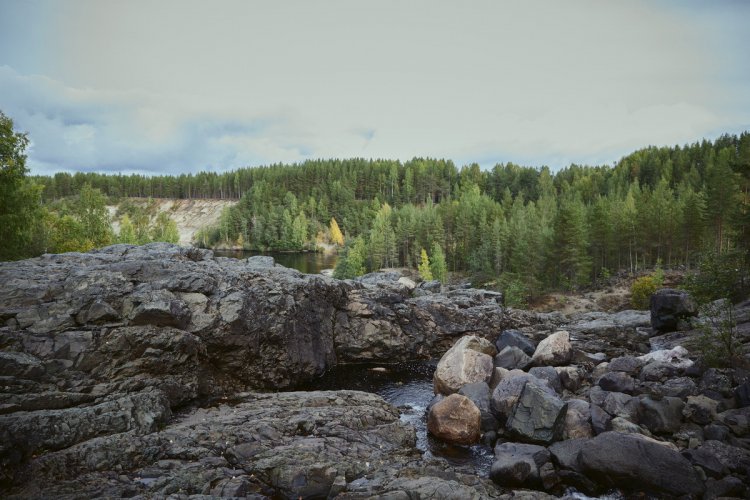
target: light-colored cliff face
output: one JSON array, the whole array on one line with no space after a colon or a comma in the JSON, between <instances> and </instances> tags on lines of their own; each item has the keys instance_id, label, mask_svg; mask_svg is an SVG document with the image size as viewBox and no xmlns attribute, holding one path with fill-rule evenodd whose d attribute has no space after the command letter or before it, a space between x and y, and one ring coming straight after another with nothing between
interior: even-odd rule
<instances>
[{"instance_id":1,"label":"light-colored cliff face","mask_svg":"<svg viewBox=\"0 0 750 500\"><path fill-rule=\"evenodd\" d=\"M236 204L238 200L194 199L165 199L157 198L152 200L157 204L157 210L167 212L176 223L180 237L179 244L188 245L192 243L194 234L201 228L212 225L218 222L223 209ZM119 232L119 222L115 216L118 206L108 206L113 222L114 231ZM135 198L130 201L147 204L149 199L141 199Z\"/></svg>"}]
</instances>

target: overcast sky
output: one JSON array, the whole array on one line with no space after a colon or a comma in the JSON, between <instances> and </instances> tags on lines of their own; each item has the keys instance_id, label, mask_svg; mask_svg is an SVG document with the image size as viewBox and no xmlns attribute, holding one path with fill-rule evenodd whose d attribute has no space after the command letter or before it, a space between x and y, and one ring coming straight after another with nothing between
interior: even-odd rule
<instances>
[{"instance_id":1,"label":"overcast sky","mask_svg":"<svg viewBox=\"0 0 750 500\"><path fill-rule=\"evenodd\" d=\"M501 161L557 169L572 163L611 164L630 151L649 145L675 145L750 129L750 1L555 1L355 1L238 1L0 0L0 107L31 140L28 164L35 175L66 171L174 173L229 169L312 158L353 157L401 159L424 156L454 159L458 166L475 162L487 168Z\"/></svg>"}]
</instances>

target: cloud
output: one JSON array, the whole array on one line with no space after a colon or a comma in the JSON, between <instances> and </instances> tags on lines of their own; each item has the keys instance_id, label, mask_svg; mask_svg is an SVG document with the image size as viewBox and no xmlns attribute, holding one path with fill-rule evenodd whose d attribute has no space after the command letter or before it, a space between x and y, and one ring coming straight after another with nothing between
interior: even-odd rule
<instances>
[{"instance_id":1,"label":"cloud","mask_svg":"<svg viewBox=\"0 0 750 500\"><path fill-rule=\"evenodd\" d=\"M294 129L293 121L283 113L252 116L234 116L230 113L222 114L203 109L184 98L163 96L143 91L102 91L72 88L46 77L21 75L8 66L0 66L0 95L6 96L3 111L13 118L17 129L28 132L31 141L28 164L34 174L49 174L59 170L78 171L168 173L178 174L203 170L224 170L279 161L298 161L310 154L310 148Z\"/></svg>"}]
</instances>

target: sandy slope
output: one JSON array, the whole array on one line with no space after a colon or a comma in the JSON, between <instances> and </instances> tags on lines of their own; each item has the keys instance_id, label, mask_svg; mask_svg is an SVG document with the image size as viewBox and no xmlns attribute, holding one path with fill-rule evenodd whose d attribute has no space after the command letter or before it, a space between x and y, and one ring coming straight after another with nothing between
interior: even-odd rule
<instances>
[{"instance_id":1,"label":"sandy slope","mask_svg":"<svg viewBox=\"0 0 750 500\"><path fill-rule=\"evenodd\" d=\"M201 228L216 223L219 219L223 208L234 205L237 201L233 200L199 199L187 200L161 199L153 199L158 205L158 211L167 211L171 218L175 220L180 236L179 244L186 245L191 244L194 234ZM113 226L115 231L119 231L119 222L114 218L117 206L107 206L113 218ZM147 204L148 200L136 198L131 201Z\"/></svg>"}]
</instances>

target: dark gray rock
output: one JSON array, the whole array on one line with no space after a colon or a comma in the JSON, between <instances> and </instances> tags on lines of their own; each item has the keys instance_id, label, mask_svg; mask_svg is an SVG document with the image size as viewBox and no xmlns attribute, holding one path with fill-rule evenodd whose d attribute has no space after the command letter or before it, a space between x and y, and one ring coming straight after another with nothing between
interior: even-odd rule
<instances>
[{"instance_id":1,"label":"dark gray rock","mask_svg":"<svg viewBox=\"0 0 750 500\"><path fill-rule=\"evenodd\" d=\"M494 451L495 459L491 469L490 476L498 485L509 487L521 486L530 487L542 487L540 470L550 459L550 452L544 447L530 444L510 443L496 444Z\"/></svg>"},{"instance_id":2,"label":"dark gray rock","mask_svg":"<svg viewBox=\"0 0 750 500\"><path fill-rule=\"evenodd\" d=\"M557 397L550 394L532 383L527 383L524 387L505 426L510 434L524 441L543 444L549 444L562 438L567 410L567 404Z\"/></svg>"},{"instance_id":3,"label":"dark gray rock","mask_svg":"<svg viewBox=\"0 0 750 500\"><path fill-rule=\"evenodd\" d=\"M534 343L519 330L504 330L497 339L496 344L498 352L500 352L506 347L510 346L519 348L529 357L533 356L536 347Z\"/></svg>"},{"instance_id":4,"label":"dark gray rock","mask_svg":"<svg viewBox=\"0 0 750 500\"><path fill-rule=\"evenodd\" d=\"M718 480L710 479L707 482L706 492L704 498L748 498L749 493L749 489L746 483L737 477L732 476L728 476Z\"/></svg>"},{"instance_id":5,"label":"dark gray rock","mask_svg":"<svg viewBox=\"0 0 750 500\"><path fill-rule=\"evenodd\" d=\"M640 380L647 381L663 382L669 378L676 376L678 369L671 364L659 361L653 361L644 366L641 371L639 376Z\"/></svg>"},{"instance_id":6,"label":"dark gray rock","mask_svg":"<svg viewBox=\"0 0 750 500\"><path fill-rule=\"evenodd\" d=\"M656 330L663 333L676 330L680 320L684 320L688 318L697 316L698 310L696 303L687 292L673 289L660 289L650 297L651 326Z\"/></svg>"},{"instance_id":7,"label":"dark gray rock","mask_svg":"<svg viewBox=\"0 0 750 500\"><path fill-rule=\"evenodd\" d=\"M579 472L583 472L580 462L580 455L581 451L588 441L588 439L578 438L580 439L570 439L554 443L548 448L554 463L559 467Z\"/></svg>"},{"instance_id":8,"label":"dark gray rock","mask_svg":"<svg viewBox=\"0 0 750 500\"><path fill-rule=\"evenodd\" d=\"M457 393L468 398L479 408L481 415L481 428L483 432L496 431L499 425L497 420L492 413L490 407L490 398L491 392L488 384L483 382L478 382L465 385Z\"/></svg>"},{"instance_id":9,"label":"dark gray rock","mask_svg":"<svg viewBox=\"0 0 750 500\"><path fill-rule=\"evenodd\" d=\"M734 391L735 398L739 407L745 407L750 406L750 380L747 380L737 386Z\"/></svg>"},{"instance_id":10,"label":"dark gray rock","mask_svg":"<svg viewBox=\"0 0 750 500\"><path fill-rule=\"evenodd\" d=\"M534 384L551 396L557 397L555 391L547 385L546 381L543 381L527 373L514 370L509 373L494 389L491 396L490 406L493 414L498 420L501 425L504 425L511 414L516 403L527 383Z\"/></svg>"},{"instance_id":11,"label":"dark gray rock","mask_svg":"<svg viewBox=\"0 0 750 500\"><path fill-rule=\"evenodd\" d=\"M682 455L690 461L694 465L701 467L707 475L716 478L720 478L729 474L729 470L716 456L705 449L688 449L682 451Z\"/></svg>"},{"instance_id":12,"label":"dark gray rock","mask_svg":"<svg viewBox=\"0 0 750 500\"><path fill-rule=\"evenodd\" d=\"M663 445L634 434L623 434L615 432L605 432L588 441L580 452L580 464L586 474L600 484L621 488L628 491L644 491L656 493L664 493L677 496L684 495L700 496L704 490L704 486L690 462L677 452Z\"/></svg>"},{"instance_id":13,"label":"dark gray rock","mask_svg":"<svg viewBox=\"0 0 750 500\"><path fill-rule=\"evenodd\" d=\"M603 390L611 392L618 392L632 394L635 388L635 383L634 379L625 373L616 371L604 374L598 381L598 384Z\"/></svg>"},{"instance_id":14,"label":"dark gray rock","mask_svg":"<svg viewBox=\"0 0 750 500\"><path fill-rule=\"evenodd\" d=\"M514 346L507 346L494 357L494 366L504 368L509 370L516 369L524 370L531 365L531 358L519 348Z\"/></svg>"},{"instance_id":15,"label":"dark gray rock","mask_svg":"<svg viewBox=\"0 0 750 500\"><path fill-rule=\"evenodd\" d=\"M722 442L711 440L706 440L698 449L714 457L732 472L737 473L746 474L750 464L750 451Z\"/></svg>"},{"instance_id":16,"label":"dark gray rock","mask_svg":"<svg viewBox=\"0 0 750 500\"><path fill-rule=\"evenodd\" d=\"M597 435L611 429L611 422L612 418L610 414L605 411L597 405L592 404L590 407L592 429L595 435Z\"/></svg>"},{"instance_id":17,"label":"dark gray rock","mask_svg":"<svg viewBox=\"0 0 750 500\"><path fill-rule=\"evenodd\" d=\"M729 430L726 426L719 424L712 423L704 427L704 438L707 440L721 441L726 441L729 436Z\"/></svg>"},{"instance_id":18,"label":"dark gray rock","mask_svg":"<svg viewBox=\"0 0 750 500\"><path fill-rule=\"evenodd\" d=\"M562 383L555 367L545 366L543 367L532 367L529 371L530 374L542 380L546 381L548 385L558 393L562 393Z\"/></svg>"},{"instance_id":19,"label":"dark gray rock","mask_svg":"<svg viewBox=\"0 0 750 500\"><path fill-rule=\"evenodd\" d=\"M683 399L693 396L697 391L697 387L694 381L689 377L679 377L666 380L661 386L661 394L665 396L677 397Z\"/></svg>"},{"instance_id":20,"label":"dark gray rock","mask_svg":"<svg viewBox=\"0 0 750 500\"><path fill-rule=\"evenodd\" d=\"M682 412L685 404L681 399L673 397L666 397L659 400L655 400L649 397L641 398L638 410L638 419L639 423L647 428L652 432L658 434L669 434L679 431L682 421Z\"/></svg>"},{"instance_id":21,"label":"dark gray rock","mask_svg":"<svg viewBox=\"0 0 750 500\"><path fill-rule=\"evenodd\" d=\"M638 372L644 364L643 360L633 356L623 356L612 359L609 363L608 370L616 372L623 372L632 375L637 375Z\"/></svg>"}]
</instances>

